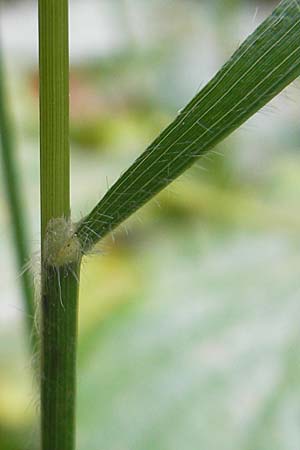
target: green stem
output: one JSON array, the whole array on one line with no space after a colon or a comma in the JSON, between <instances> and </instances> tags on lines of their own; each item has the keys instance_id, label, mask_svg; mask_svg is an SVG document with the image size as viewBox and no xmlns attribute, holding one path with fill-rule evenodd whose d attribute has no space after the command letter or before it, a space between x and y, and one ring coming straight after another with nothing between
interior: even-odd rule
<instances>
[{"instance_id":1,"label":"green stem","mask_svg":"<svg viewBox=\"0 0 300 450\"><path fill-rule=\"evenodd\" d=\"M73 450L75 446L75 405L76 383L76 358L78 281L74 275L79 272L79 265L75 264L57 268L49 266L44 269L44 282L42 300L42 380L41 400L42 410L41 420L42 436L42 450Z\"/></svg>"},{"instance_id":2,"label":"green stem","mask_svg":"<svg viewBox=\"0 0 300 450\"><path fill-rule=\"evenodd\" d=\"M41 157L41 232L42 250L41 350L41 450L75 450L75 418L77 311L79 260L65 257L62 249L64 242L63 228L48 230L52 219L65 218L67 223L70 215L69 150L69 66L68 33L68 0L39 0L39 53L40 75L40 135ZM59 255L56 259L55 251Z\"/></svg>"},{"instance_id":3,"label":"green stem","mask_svg":"<svg viewBox=\"0 0 300 450\"><path fill-rule=\"evenodd\" d=\"M64 216L68 218L70 214L69 151L69 72L68 27L68 0L39 0L39 58L40 80L40 134L41 156L40 164L41 176L41 230L42 242L45 237L47 225L50 219Z\"/></svg>"},{"instance_id":4,"label":"green stem","mask_svg":"<svg viewBox=\"0 0 300 450\"><path fill-rule=\"evenodd\" d=\"M0 47L0 135L3 175L11 218L11 225L18 269L19 273L24 270L24 266L28 261L30 253L28 246L28 237L27 233L25 215L19 182L19 172L15 155L15 148L14 135L9 112L4 75L2 52ZM31 273L27 269L20 278L24 304L27 330L30 337L30 342L33 353L37 349L37 339L36 330L34 324L34 299Z\"/></svg>"}]
</instances>

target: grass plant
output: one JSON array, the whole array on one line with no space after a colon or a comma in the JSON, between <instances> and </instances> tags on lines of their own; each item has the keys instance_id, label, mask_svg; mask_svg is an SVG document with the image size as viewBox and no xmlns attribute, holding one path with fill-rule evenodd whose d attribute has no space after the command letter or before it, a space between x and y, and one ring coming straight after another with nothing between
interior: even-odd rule
<instances>
[{"instance_id":1,"label":"grass plant","mask_svg":"<svg viewBox=\"0 0 300 450\"><path fill-rule=\"evenodd\" d=\"M99 241L174 180L195 162L265 105L300 74L300 0L283 0L273 12L245 41L212 79L178 114L174 121L170 124L120 177L91 211L77 224L73 224L70 217L69 128L69 79L68 0L39 0L40 117L41 171L41 275L42 282L41 303L41 450L75 450L76 354L79 274L82 256L90 252ZM12 173L9 183L13 184L16 178Z\"/></svg>"}]
</instances>

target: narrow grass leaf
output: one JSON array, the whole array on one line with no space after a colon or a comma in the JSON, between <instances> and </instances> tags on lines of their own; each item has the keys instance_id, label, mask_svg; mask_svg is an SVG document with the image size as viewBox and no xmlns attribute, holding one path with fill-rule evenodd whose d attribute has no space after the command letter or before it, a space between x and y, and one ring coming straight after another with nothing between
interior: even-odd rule
<instances>
[{"instance_id":1,"label":"narrow grass leaf","mask_svg":"<svg viewBox=\"0 0 300 450\"><path fill-rule=\"evenodd\" d=\"M26 319L26 325L30 343L33 353L37 348L37 339L34 321L35 310L32 277L29 270L24 270L29 259L30 254L28 234L26 224L26 213L22 195L22 189L20 181L20 171L15 152L16 148L13 124L9 109L8 94L5 79L5 73L2 48L0 44L0 154L4 186L6 193L7 201L10 213L10 228L12 233L18 272L23 274L20 278L24 308Z\"/></svg>"},{"instance_id":2,"label":"narrow grass leaf","mask_svg":"<svg viewBox=\"0 0 300 450\"><path fill-rule=\"evenodd\" d=\"M117 226L176 178L199 158L232 132L266 104L300 74L300 0L284 0L262 24L246 40L208 84L196 95L184 109L179 112L176 118L154 141L123 174L94 208L79 224L77 233L84 251L88 250L100 239Z\"/></svg>"}]
</instances>

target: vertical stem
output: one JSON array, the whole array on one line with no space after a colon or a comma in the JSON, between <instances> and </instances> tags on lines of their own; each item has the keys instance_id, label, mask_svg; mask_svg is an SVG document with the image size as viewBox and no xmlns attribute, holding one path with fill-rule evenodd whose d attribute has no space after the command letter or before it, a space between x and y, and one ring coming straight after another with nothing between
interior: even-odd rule
<instances>
[{"instance_id":1,"label":"vertical stem","mask_svg":"<svg viewBox=\"0 0 300 450\"><path fill-rule=\"evenodd\" d=\"M11 218L11 226L18 268L18 271L22 271L26 262L27 262L30 254L28 246L28 238L22 198L19 183L19 176L15 152L15 148L14 135L9 112L8 101L6 94L2 53L0 47L0 138L3 174L3 178L7 195ZM37 340L34 322L34 299L31 275L30 271L25 271L20 280L24 302L27 328L33 352L36 351L37 344Z\"/></svg>"},{"instance_id":2,"label":"vertical stem","mask_svg":"<svg viewBox=\"0 0 300 450\"><path fill-rule=\"evenodd\" d=\"M52 266L44 268L44 282L42 298L42 345L41 362L42 366L41 389L41 450L75 450L75 407L76 385L76 361L78 281L73 275L79 271L79 264L74 264L57 268Z\"/></svg>"},{"instance_id":3,"label":"vertical stem","mask_svg":"<svg viewBox=\"0 0 300 450\"><path fill-rule=\"evenodd\" d=\"M47 226L51 219L64 217L68 221L70 216L69 175L69 61L68 38L68 0L39 0L39 53L40 75L40 110L41 194L42 283L41 328L41 450L75 450L75 416L76 370L77 309L79 261L67 261L51 265L44 244L47 237Z\"/></svg>"},{"instance_id":4,"label":"vertical stem","mask_svg":"<svg viewBox=\"0 0 300 450\"><path fill-rule=\"evenodd\" d=\"M45 236L47 224L51 218L64 217L68 218L70 213L69 162L69 65L68 22L68 0L39 0L39 57L40 79L40 134L41 156L40 162L41 178L41 230L42 242Z\"/></svg>"}]
</instances>

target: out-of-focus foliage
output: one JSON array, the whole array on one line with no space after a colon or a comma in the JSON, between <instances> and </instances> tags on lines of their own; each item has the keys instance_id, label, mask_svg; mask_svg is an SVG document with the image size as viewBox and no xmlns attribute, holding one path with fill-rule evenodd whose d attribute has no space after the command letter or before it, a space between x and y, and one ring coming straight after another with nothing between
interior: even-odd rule
<instances>
[{"instance_id":1,"label":"out-of-focus foliage","mask_svg":"<svg viewBox=\"0 0 300 450\"><path fill-rule=\"evenodd\" d=\"M156 283L149 283L147 293L142 298L133 293L132 301L116 308L109 318L99 320L82 336L79 363L79 448L134 449L193 449L200 448L238 450L295 448L300 436L298 424L300 392L298 355L300 339L299 330L299 239L274 230L251 232L239 228L227 233L211 226L200 229L195 224L170 233L168 226L136 252L136 259L142 261ZM106 263L99 258L98 266L100 274ZM139 279L139 269L133 271Z\"/></svg>"}]
</instances>

